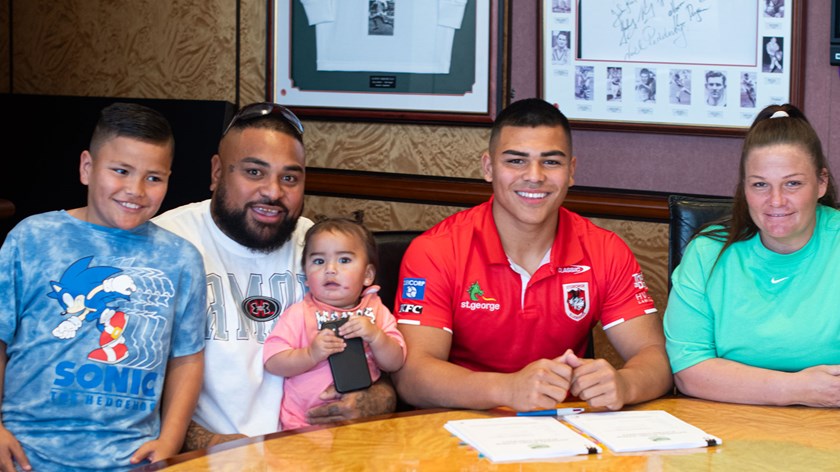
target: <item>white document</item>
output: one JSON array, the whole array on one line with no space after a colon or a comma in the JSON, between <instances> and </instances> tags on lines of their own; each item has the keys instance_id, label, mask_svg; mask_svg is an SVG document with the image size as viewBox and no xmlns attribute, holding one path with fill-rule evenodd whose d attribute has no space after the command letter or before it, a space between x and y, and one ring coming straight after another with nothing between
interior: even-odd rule
<instances>
[{"instance_id":1,"label":"white document","mask_svg":"<svg viewBox=\"0 0 840 472\"><path fill-rule=\"evenodd\" d=\"M567 427L553 417L500 417L498 418L474 419L449 421L443 426L450 432L494 462L519 461L586 454L596 454L602 451L598 445Z\"/></svg>"},{"instance_id":2,"label":"white document","mask_svg":"<svg viewBox=\"0 0 840 472\"><path fill-rule=\"evenodd\" d=\"M722 440L664 411L654 410L652 411L629 411L590 413L563 417L564 420L598 440L613 452L628 452L652 450L679 449L714 446L722 444Z\"/></svg>"}]
</instances>

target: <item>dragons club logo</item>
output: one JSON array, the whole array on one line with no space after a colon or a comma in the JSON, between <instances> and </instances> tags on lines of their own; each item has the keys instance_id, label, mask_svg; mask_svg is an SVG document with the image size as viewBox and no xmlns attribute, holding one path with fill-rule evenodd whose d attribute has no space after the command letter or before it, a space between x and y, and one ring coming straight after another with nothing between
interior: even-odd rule
<instances>
[{"instance_id":1,"label":"dragons club logo","mask_svg":"<svg viewBox=\"0 0 840 472\"><path fill-rule=\"evenodd\" d=\"M589 297L588 282L583 282L579 283L563 284L564 296L564 306L565 312L573 321L578 321L584 318L589 313Z\"/></svg>"}]
</instances>

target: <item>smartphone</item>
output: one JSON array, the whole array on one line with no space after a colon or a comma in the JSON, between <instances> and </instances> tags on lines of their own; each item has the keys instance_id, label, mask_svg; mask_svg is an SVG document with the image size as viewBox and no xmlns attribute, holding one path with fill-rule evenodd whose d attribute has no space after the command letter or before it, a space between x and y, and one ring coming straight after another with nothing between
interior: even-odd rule
<instances>
[{"instance_id":1,"label":"smartphone","mask_svg":"<svg viewBox=\"0 0 840 472\"><path fill-rule=\"evenodd\" d=\"M328 357L336 391L340 393L345 393L368 388L372 384L366 357L362 337L344 339L347 347L342 352L333 354ZM339 338L338 329L350 318L343 318L338 320L323 323L322 328L331 329Z\"/></svg>"}]
</instances>

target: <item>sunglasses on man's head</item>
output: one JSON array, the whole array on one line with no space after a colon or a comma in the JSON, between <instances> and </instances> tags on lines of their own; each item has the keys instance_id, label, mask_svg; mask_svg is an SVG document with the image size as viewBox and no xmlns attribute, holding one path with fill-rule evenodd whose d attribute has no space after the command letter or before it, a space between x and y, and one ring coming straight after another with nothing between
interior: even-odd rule
<instances>
[{"instance_id":1,"label":"sunglasses on man's head","mask_svg":"<svg viewBox=\"0 0 840 472\"><path fill-rule=\"evenodd\" d=\"M235 124L243 120L248 120L270 115L276 115L282 117L284 121L290 125L299 135L303 135L304 131L304 127L298 117L290 110L284 106L269 102L262 102L248 105L240 109L234 116L224 131L222 136L226 135Z\"/></svg>"}]
</instances>

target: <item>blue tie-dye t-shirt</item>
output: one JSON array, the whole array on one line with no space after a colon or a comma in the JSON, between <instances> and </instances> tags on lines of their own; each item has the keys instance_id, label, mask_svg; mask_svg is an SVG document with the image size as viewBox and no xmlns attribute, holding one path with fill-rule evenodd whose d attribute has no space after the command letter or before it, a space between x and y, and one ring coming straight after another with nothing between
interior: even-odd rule
<instances>
[{"instance_id":1,"label":"blue tie-dye t-shirt","mask_svg":"<svg viewBox=\"0 0 840 472\"><path fill-rule=\"evenodd\" d=\"M0 339L6 346L7 361L2 406L2 423L20 441L35 470L118 470L131 467L129 458L144 443L160 436L160 402L168 358L194 354L204 348L206 294L205 275L201 256L192 244L149 222L130 231L93 225L59 211L32 216L19 223L9 234L0 251Z\"/></svg>"}]
</instances>

